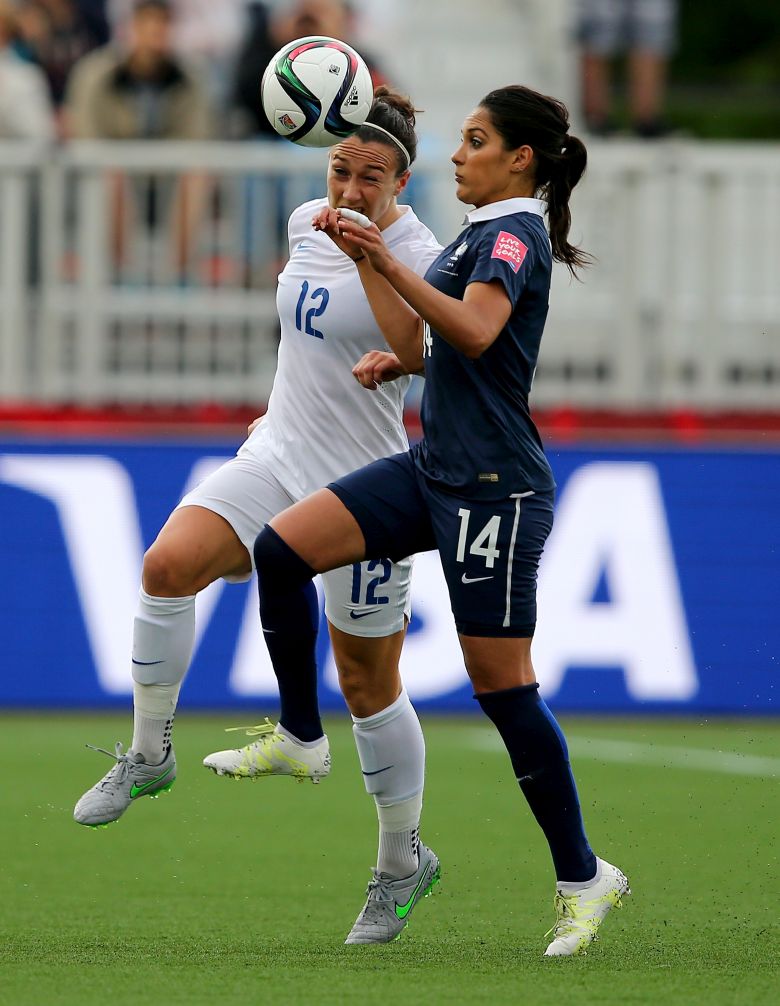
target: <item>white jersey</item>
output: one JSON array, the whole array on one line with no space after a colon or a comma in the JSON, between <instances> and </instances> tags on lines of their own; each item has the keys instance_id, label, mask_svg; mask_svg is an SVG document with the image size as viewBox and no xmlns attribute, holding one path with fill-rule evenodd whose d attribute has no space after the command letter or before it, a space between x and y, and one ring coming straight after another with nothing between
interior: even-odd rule
<instances>
[{"instance_id":1,"label":"white jersey","mask_svg":"<svg viewBox=\"0 0 780 1006\"><path fill-rule=\"evenodd\" d=\"M281 332L277 370L266 416L241 448L259 457L273 456L275 475L294 498L299 499L343 475L374 460L409 448L402 420L404 396L411 379L406 377L383 385L374 392L361 387L352 374L352 367L369 350L390 350L371 311L354 263L324 234L311 229L312 216L328 204L325 198L304 203L292 213L288 225L290 257L278 280L277 303ZM401 217L382 232L386 243L394 256L422 276L441 249L432 232L420 222L410 207L403 205Z\"/></svg>"}]
</instances>

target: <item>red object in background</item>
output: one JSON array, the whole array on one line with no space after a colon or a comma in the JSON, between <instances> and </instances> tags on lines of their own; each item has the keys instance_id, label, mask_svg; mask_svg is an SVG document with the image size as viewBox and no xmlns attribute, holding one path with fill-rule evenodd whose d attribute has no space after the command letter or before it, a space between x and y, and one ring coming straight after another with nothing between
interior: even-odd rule
<instances>
[{"instance_id":1,"label":"red object in background","mask_svg":"<svg viewBox=\"0 0 780 1006\"><path fill-rule=\"evenodd\" d=\"M231 406L213 402L189 405L120 406L88 408L74 406L0 405L0 434L89 438L135 438L147 436L181 438L191 435L242 439L250 422L264 411L263 407ZM557 409L534 411L534 418L546 443L574 443L592 440L696 443L725 442L777 443L780 439L780 411L765 413L730 412L706 413L680 409L663 412L621 412L602 410L584 410L562 407ZM415 439L422 435L418 415L407 412L406 423L410 436Z\"/></svg>"}]
</instances>

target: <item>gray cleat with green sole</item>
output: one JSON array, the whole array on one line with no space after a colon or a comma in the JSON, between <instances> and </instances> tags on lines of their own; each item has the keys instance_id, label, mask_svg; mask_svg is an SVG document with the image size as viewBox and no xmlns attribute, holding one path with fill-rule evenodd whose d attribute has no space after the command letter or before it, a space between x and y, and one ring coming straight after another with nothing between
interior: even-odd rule
<instances>
[{"instance_id":1,"label":"gray cleat with green sole","mask_svg":"<svg viewBox=\"0 0 780 1006\"><path fill-rule=\"evenodd\" d=\"M368 899L346 940L346 945L387 943L397 939L407 924L409 915L420 900L430 894L440 879L440 863L434 852L420 842L418 846L419 868L413 875L405 879L395 880L375 870L367 889Z\"/></svg>"},{"instance_id":2,"label":"gray cleat with green sole","mask_svg":"<svg viewBox=\"0 0 780 1006\"><path fill-rule=\"evenodd\" d=\"M166 758L159 765L147 765L142 755L129 750L123 754L121 743L116 743L115 753L90 745L86 745L115 759L116 763L104 777L81 797L74 809L74 818L77 823L93 827L102 826L117 820L135 799L144 796L155 797L171 788L176 777L176 763L173 747L169 748Z\"/></svg>"}]
</instances>

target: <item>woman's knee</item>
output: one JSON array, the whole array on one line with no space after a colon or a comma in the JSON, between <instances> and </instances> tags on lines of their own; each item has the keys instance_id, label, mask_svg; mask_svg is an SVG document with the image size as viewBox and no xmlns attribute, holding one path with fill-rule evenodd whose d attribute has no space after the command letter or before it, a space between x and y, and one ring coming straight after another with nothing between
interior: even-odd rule
<instances>
[{"instance_id":1,"label":"woman's knee","mask_svg":"<svg viewBox=\"0 0 780 1006\"><path fill-rule=\"evenodd\" d=\"M146 552L143 559L142 578L143 589L150 595L162 597L186 597L198 592L202 587L198 585L191 566L179 552L179 550L157 540Z\"/></svg>"},{"instance_id":2,"label":"woman's knee","mask_svg":"<svg viewBox=\"0 0 780 1006\"><path fill-rule=\"evenodd\" d=\"M339 684L340 689L350 710L354 712L353 706L363 706L367 695L370 690L370 684L360 665L352 660L342 658L337 664Z\"/></svg>"},{"instance_id":3,"label":"woman's knee","mask_svg":"<svg viewBox=\"0 0 780 1006\"><path fill-rule=\"evenodd\" d=\"M532 684L536 681L530 650L531 639L496 637L468 637L461 635L460 640L467 672L476 693L496 691Z\"/></svg>"},{"instance_id":4,"label":"woman's knee","mask_svg":"<svg viewBox=\"0 0 780 1006\"><path fill-rule=\"evenodd\" d=\"M342 656L337 662L340 689L350 711L353 715L362 718L373 715L391 705L397 698L401 690L400 675L396 669L386 670L375 665L367 666L364 662L355 660Z\"/></svg>"}]
</instances>

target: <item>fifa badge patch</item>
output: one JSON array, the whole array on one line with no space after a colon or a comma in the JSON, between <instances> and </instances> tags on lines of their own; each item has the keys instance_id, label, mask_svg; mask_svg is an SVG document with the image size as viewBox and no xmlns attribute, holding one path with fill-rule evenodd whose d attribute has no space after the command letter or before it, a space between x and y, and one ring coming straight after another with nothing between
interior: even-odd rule
<instances>
[{"instance_id":1,"label":"fifa badge patch","mask_svg":"<svg viewBox=\"0 0 780 1006\"><path fill-rule=\"evenodd\" d=\"M295 128L295 122L292 118L288 113L284 113L278 117L278 123L286 129L291 130Z\"/></svg>"},{"instance_id":2,"label":"fifa badge patch","mask_svg":"<svg viewBox=\"0 0 780 1006\"><path fill-rule=\"evenodd\" d=\"M513 272L517 273L524 260L528 250L527 246L514 235L505 231L500 231L497 237L490 258L500 259L508 263Z\"/></svg>"}]
</instances>

